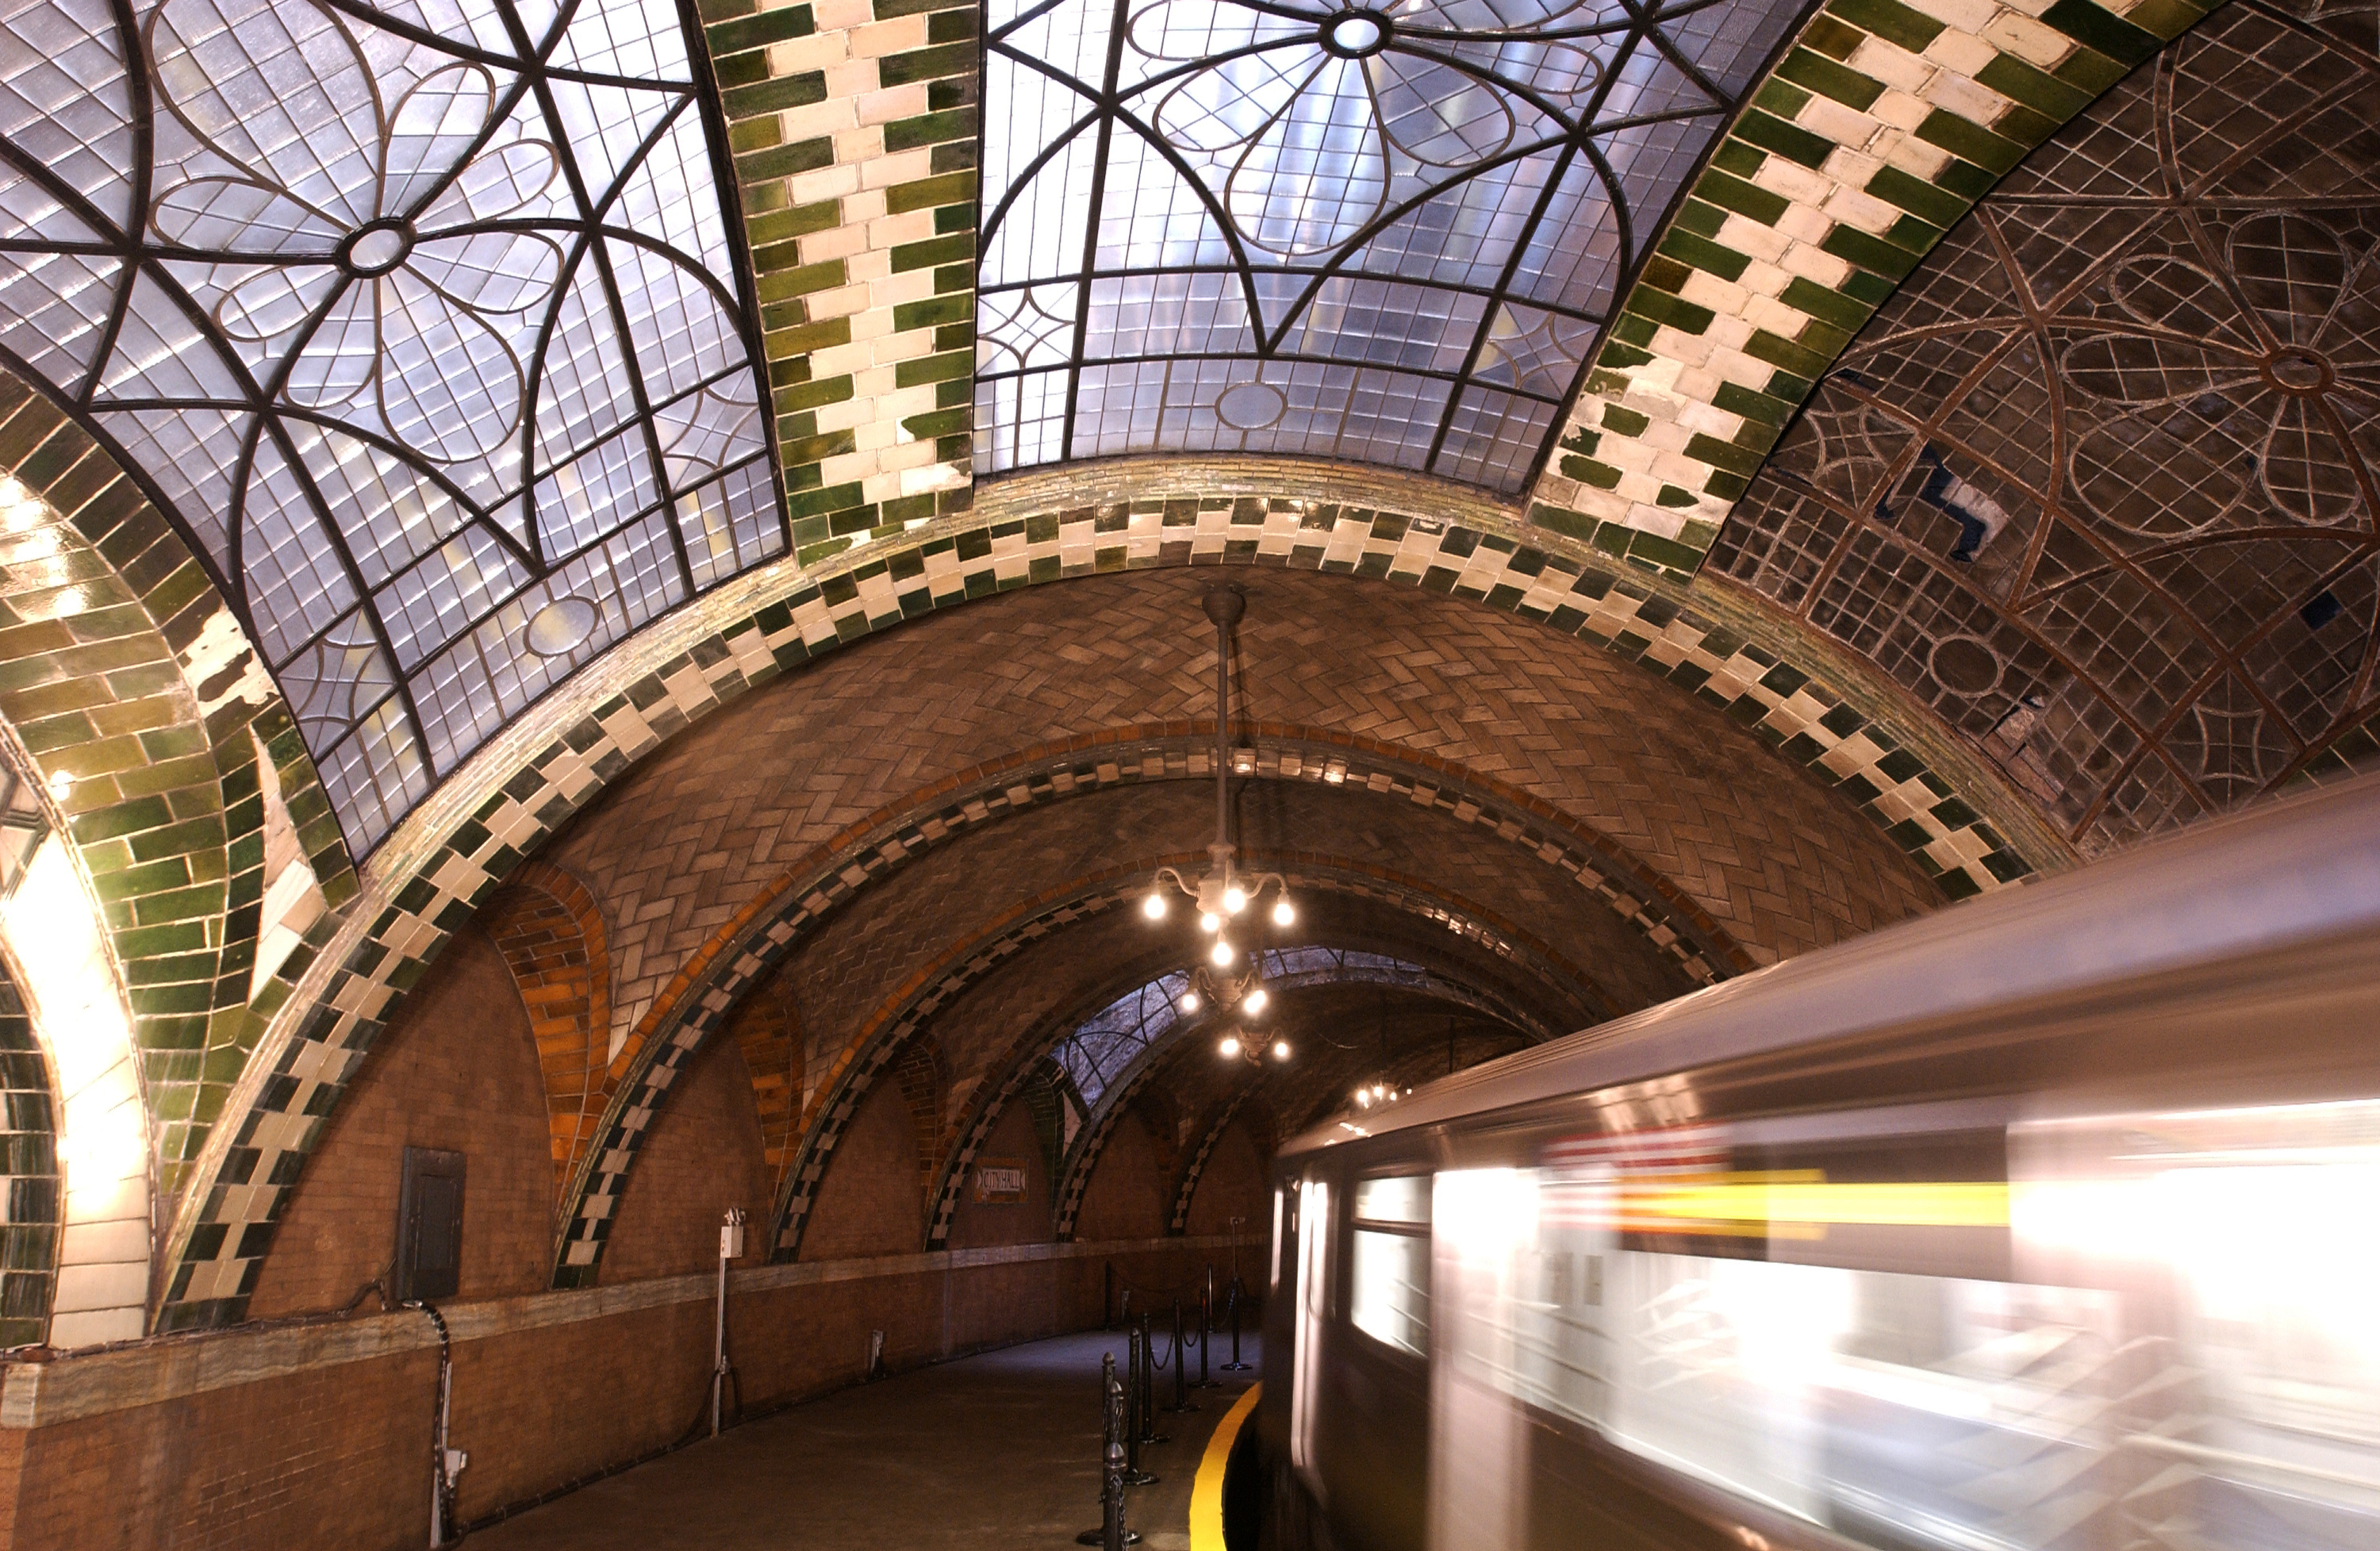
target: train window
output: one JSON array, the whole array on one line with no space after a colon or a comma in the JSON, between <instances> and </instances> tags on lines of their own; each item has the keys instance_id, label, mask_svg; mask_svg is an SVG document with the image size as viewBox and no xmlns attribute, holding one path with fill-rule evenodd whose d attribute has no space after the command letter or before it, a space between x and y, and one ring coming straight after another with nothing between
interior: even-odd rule
<instances>
[{"instance_id":1,"label":"train window","mask_svg":"<svg viewBox=\"0 0 2380 1551\"><path fill-rule=\"evenodd\" d=\"M1362 1180L1354 1190L1354 1216L1357 1221L1425 1227L1430 1222L1431 1178L1426 1174Z\"/></svg>"},{"instance_id":2,"label":"train window","mask_svg":"<svg viewBox=\"0 0 2380 1551\"><path fill-rule=\"evenodd\" d=\"M1427 1353L1430 1201L1431 1179L1426 1174L1360 1181L1354 1187L1353 1217L1357 1224L1352 1235L1350 1319L1360 1331L1389 1346L1419 1357Z\"/></svg>"},{"instance_id":3,"label":"train window","mask_svg":"<svg viewBox=\"0 0 2380 1551\"><path fill-rule=\"evenodd\" d=\"M1428 1240L1417 1234L1358 1228L1353 1236L1351 1319L1357 1328L1381 1342L1417 1356L1427 1355Z\"/></svg>"}]
</instances>

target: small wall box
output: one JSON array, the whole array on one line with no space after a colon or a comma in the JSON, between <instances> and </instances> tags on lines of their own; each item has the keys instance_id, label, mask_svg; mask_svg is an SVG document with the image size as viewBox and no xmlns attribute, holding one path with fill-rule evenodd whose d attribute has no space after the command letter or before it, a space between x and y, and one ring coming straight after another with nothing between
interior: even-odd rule
<instances>
[{"instance_id":1,"label":"small wall box","mask_svg":"<svg viewBox=\"0 0 2380 1551\"><path fill-rule=\"evenodd\" d=\"M407 1146L404 1151L394 1285L398 1303L431 1302L453 1297L458 1290L465 1181L465 1155L460 1152Z\"/></svg>"}]
</instances>

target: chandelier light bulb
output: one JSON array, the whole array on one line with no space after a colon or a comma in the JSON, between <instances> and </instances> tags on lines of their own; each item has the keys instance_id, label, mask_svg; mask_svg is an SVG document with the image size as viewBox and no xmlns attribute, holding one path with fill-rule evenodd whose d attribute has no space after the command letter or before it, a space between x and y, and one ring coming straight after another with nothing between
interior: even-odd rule
<instances>
[{"instance_id":1,"label":"chandelier light bulb","mask_svg":"<svg viewBox=\"0 0 2380 1551\"><path fill-rule=\"evenodd\" d=\"M1269 993L1264 988L1258 987L1248 993L1243 1003L1245 1010L1251 1014L1261 1014L1269 1001Z\"/></svg>"},{"instance_id":2,"label":"chandelier light bulb","mask_svg":"<svg viewBox=\"0 0 2380 1551\"><path fill-rule=\"evenodd\" d=\"M1276 1040L1271 1048L1271 1054L1276 1060L1286 1061L1291 1057L1291 1047L1286 1040Z\"/></svg>"},{"instance_id":3,"label":"chandelier light bulb","mask_svg":"<svg viewBox=\"0 0 2380 1551\"><path fill-rule=\"evenodd\" d=\"M1195 1013L1201 1004L1199 995L1194 990L1184 990L1178 1000L1179 1010L1184 1013Z\"/></svg>"},{"instance_id":4,"label":"chandelier light bulb","mask_svg":"<svg viewBox=\"0 0 2380 1551\"><path fill-rule=\"evenodd\" d=\"M1290 901L1284 896L1278 901L1271 914L1271 919L1276 926L1287 927L1294 923L1295 912Z\"/></svg>"},{"instance_id":5,"label":"chandelier light bulb","mask_svg":"<svg viewBox=\"0 0 2380 1551\"><path fill-rule=\"evenodd\" d=\"M1372 1102L1372 1097L1367 1089L1359 1088L1354 1095L1360 1107L1368 1108Z\"/></svg>"},{"instance_id":6,"label":"chandelier light bulb","mask_svg":"<svg viewBox=\"0 0 2380 1551\"><path fill-rule=\"evenodd\" d=\"M1220 916L1211 912L1202 912L1199 923L1202 930L1210 934L1219 931L1221 922Z\"/></svg>"},{"instance_id":7,"label":"chandelier light bulb","mask_svg":"<svg viewBox=\"0 0 2380 1551\"><path fill-rule=\"evenodd\" d=\"M1219 1054L1227 1059L1237 1058L1241 1053L1241 1042L1235 1036L1226 1036L1220 1042L1218 1047Z\"/></svg>"},{"instance_id":8,"label":"chandelier light bulb","mask_svg":"<svg viewBox=\"0 0 2380 1551\"><path fill-rule=\"evenodd\" d=\"M1152 891L1144 900L1143 914L1149 920L1160 920L1168 914L1167 903L1161 892Z\"/></svg>"},{"instance_id":9,"label":"chandelier light bulb","mask_svg":"<svg viewBox=\"0 0 2380 1551\"><path fill-rule=\"evenodd\" d=\"M1209 952L1210 962L1219 968L1230 965L1234 959L1234 951L1228 941L1219 937Z\"/></svg>"},{"instance_id":10,"label":"chandelier light bulb","mask_svg":"<svg viewBox=\"0 0 2380 1551\"><path fill-rule=\"evenodd\" d=\"M1226 887L1221 900L1228 914L1236 915L1245 909L1247 903L1247 893L1237 885Z\"/></svg>"}]
</instances>

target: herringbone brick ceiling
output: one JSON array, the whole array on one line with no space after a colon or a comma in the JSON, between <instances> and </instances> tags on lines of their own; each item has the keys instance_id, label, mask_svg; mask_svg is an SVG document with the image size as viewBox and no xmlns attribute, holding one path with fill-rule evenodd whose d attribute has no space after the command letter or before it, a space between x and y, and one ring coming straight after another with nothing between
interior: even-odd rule
<instances>
[{"instance_id":1,"label":"herringbone brick ceiling","mask_svg":"<svg viewBox=\"0 0 2380 1551\"><path fill-rule=\"evenodd\" d=\"M1158 572L1107 576L1015 593L929 618L836 654L698 725L621 781L547 852L602 901L615 968L614 1038L640 1026L676 977L854 834L931 822L969 772L1075 746L1086 767L1155 739L1203 755L1211 727L1213 649L1195 574ZM1604 653L1496 611L1372 581L1286 572L1256 576L1234 660L1238 715L1288 736L1361 744L1429 779L1539 801L1582 841L1600 839L1636 890L1661 892L1753 962L1786 955L1909 915L1939 896L1876 827L1713 710ZM971 831L897 870L796 948L792 971L843 988L924 961L1073 878L1200 852L1211 836L1211 789L1199 778L1079 795ZM1427 880L1485 918L1526 924L1616 1007L1639 1005L1684 988L1673 970L1609 907L1491 829L1368 792L1309 780L1244 787L1236 806L1251 848L1330 856ZM832 1016L862 1016L871 999L838 989Z\"/></svg>"}]
</instances>

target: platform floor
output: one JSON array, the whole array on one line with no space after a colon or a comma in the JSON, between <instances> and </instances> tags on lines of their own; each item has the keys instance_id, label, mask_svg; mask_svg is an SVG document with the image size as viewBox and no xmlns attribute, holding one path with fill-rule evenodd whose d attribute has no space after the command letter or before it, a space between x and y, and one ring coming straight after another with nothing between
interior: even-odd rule
<instances>
[{"instance_id":1,"label":"platform floor","mask_svg":"<svg viewBox=\"0 0 2380 1551\"><path fill-rule=\"evenodd\" d=\"M475 1551L734 1551L799 1546L805 1551L902 1551L965 1547L969 1551L1061 1551L1098 1521L1098 1376L1103 1351L1123 1359L1123 1334L1091 1331L961 1359L828 1396L737 1428L471 1534ZM1208 1438L1254 1373L1215 1375L1225 1387L1191 1392L1198 1412L1157 1417L1169 1443L1143 1448L1142 1466L1161 1479L1129 1494L1128 1524L1145 1533L1144 1551L1188 1551L1188 1498ZM1160 1372L1158 1405L1171 1403L1171 1375ZM1228 1338L1218 1338L1215 1362L1228 1359ZM1242 1343L1246 1361L1258 1362L1257 1341Z\"/></svg>"}]
</instances>

